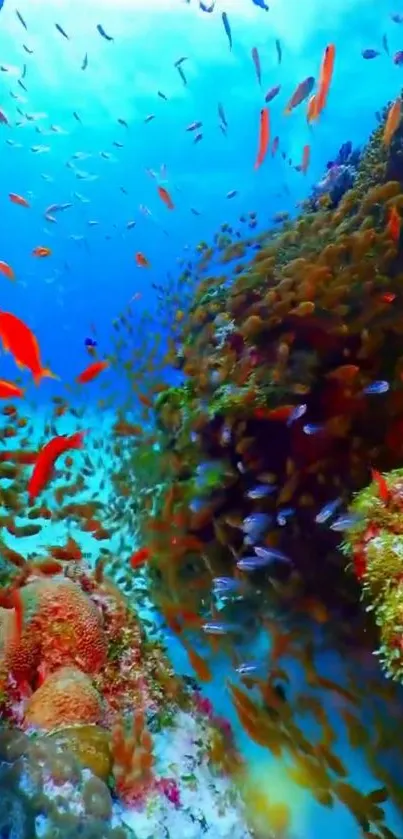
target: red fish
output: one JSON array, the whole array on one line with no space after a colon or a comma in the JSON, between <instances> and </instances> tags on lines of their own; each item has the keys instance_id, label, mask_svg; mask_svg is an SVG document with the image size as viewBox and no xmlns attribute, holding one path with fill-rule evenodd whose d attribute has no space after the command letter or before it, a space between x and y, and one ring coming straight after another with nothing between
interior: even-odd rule
<instances>
[{"instance_id":1,"label":"red fish","mask_svg":"<svg viewBox=\"0 0 403 839\"><path fill-rule=\"evenodd\" d=\"M254 169L257 169L263 163L268 149L270 137L269 108L263 108L260 112L259 147Z\"/></svg>"},{"instance_id":2,"label":"red fish","mask_svg":"<svg viewBox=\"0 0 403 839\"><path fill-rule=\"evenodd\" d=\"M77 377L76 381L81 384L90 382L94 379L103 371L109 367L109 361L104 360L102 361L97 361L91 364Z\"/></svg>"},{"instance_id":3,"label":"red fish","mask_svg":"<svg viewBox=\"0 0 403 839\"><path fill-rule=\"evenodd\" d=\"M12 382L6 380L0 379L0 399L17 398L21 398L24 394L24 390Z\"/></svg>"},{"instance_id":4,"label":"red fish","mask_svg":"<svg viewBox=\"0 0 403 839\"><path fill-rule=\"evenodd\" d=\"M174 205L170 195L164 187L160 186L158 188L158 193L161 199L165 204L169 210L173 210L174 209Z\"/></svg>"},{"instance_id":5,"label":"red fish","mask_svg":"<svg viewBox=\"0 0 403 839\"><path fill-rule=\"evenodd\" d=\"M145 564L145 562L149 559L150 555L150 550L146 547L144 547L134 552L130 558L129 563L132 569L135 570Z\"/></svg>"},{"instance_id":6,"label":"red fish","mask_svg":"<svg viewBox=\"0 0 403 839\"><path fill-rule=\"evenodd\" d=\"M35 464L31 477L28 484L28 492L30 504L34 501L42 491L52 477L54 467L58 458L67 451L73 449L81 449L83 445L84 432L80 431L70 435L63 435L57 436L48 441L39 452Z\"/></svg>"},{"instance_id":7,"label":"red fish","mask_svg":"<svg viewBox=\"0 0 403 839\"><path fill-rule=\"evenodd\" d=\"M36 386L40 383L43 377L58 378L52 371L44 367L41 360L39 345L35 335L24 322L11 313L0 311L0 335L3 345L4 350L10 352L13 356L17 366L30 370L33 376Z\"/></svg>"}]
</instances>

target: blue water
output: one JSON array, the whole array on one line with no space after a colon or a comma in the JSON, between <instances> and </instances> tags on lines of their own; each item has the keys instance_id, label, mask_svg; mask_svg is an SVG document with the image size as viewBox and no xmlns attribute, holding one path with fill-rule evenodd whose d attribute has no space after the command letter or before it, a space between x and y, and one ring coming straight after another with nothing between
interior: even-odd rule
<instances>
[{"instance_id":1,"label":"blue water","mask_svg":"<svg viewBox=\"0 0 403 839\"><path fill-rule=\"evenodd\" d=\"M95 336L101 356L116 351L112 322L130 302L135 325L146 309L155 315L158 329L166 338L167 328L158 322L156 293L151 284L163 284L180 273L182 260L194 259L194 250L200 239L209 242L223 221L237 227L240 214L256 211L259 231L271 226L274 213L287 210L293 216L344 141L363 146L376 123L375 112L397 96L402 86L402 71L390 58L402 47L403 29L389 18L399 5L366 0L303 0L273 0L267 13L248 0L217 1L213 14L200 11L198 2L174 0L68 0L18 1L18 9L28 29L18 19L14 0L0 4L0 107L10 124L0 124L0 259L14 268L16 282L1 276L1 306L26 321L37 335L45 362L60 376L62 383L45 381L36 390L25 373L29 403L46 411L52 395L64 392L89 361L84 342L87 335ZM335 72L325 113L313 128L307 125L305 104L285 117L282 110L299 82L309 75L318 76L323 49L331 42L336 46ZM338 838L359 839L363 834L343 807L331 811L303 803L296 835L302 839ZM267 753L251 743L239 727L225 689L225 667L218 660L213 687L207 690L219 712L231 717L242 749L253 765L263 766L269 789L281 784L281 771ZM272 132L294 165L271 155L257 172L253 167L257 151L259 114L266 90L280 83L281 94L270 104ZM377 785L357 758L350 755L351 780L366 791ZM128 387L118 368L107 372L107 392L115 394L118 403ZM104 392L101 380L74 397L96 411L97 400ZM186 672L183 650L173 637L168 647L179 672ZM305 144L311 145L311 162L307 175L295 171ZM15 363L3 354L0 359L0 377L15 378ZM56 224L43 217L48 205L69 203L73 206L55 214ZM258 84L251 56L252 47L258 48L262 70L262 88ZM156 193L160 184L171 194L176 209L169 211ZM194 145L194 133L185 130L193 121L202 121L203 140ZM221 18L223 10L228 14L234 44L231 51ZM36 246L50 247L53 254L42 261L30 255ZM30 201L29 209L9 203L9 193L17 193ZM223 105L228 125L226 137L219 128L218 103ZM134 257L139 250L149 259L150 269L138 268ZM366 47L380 50L378 58L366 62L360 54ZM132 351L144 356L140 334L134 330ZM182 55L186 87L174 65ZM330 658L323 667L330 675L340 663ZM114 40L106 41L96 29L99 23ZM391 818L390 825L403 835L403 826ZM174 374L167 368L164 380L172 382ZM382 36L386 34L390 56L382 45ZM279 65L276 38L281 44L282 59ZM55 27L56 22L68 34L68 40Z\"/></svg>"}]
</instances>

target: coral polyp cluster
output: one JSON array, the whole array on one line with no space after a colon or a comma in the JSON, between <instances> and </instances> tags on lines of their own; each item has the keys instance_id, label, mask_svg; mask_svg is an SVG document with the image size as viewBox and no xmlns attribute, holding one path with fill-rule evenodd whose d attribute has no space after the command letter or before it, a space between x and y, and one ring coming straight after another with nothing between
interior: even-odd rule
<instances>
[{"instance_id":1,"label":"coral polyp cluster","mask_svg":"<svg viewBox=\"0 0 403 839\"><path fill-rule=\"evenodd\" d=\"M378 475L369 487L357 494L350 507L353 525L343 546L343 550L351 559L352 567L362 587L362 591L367 610L373 612L380 636L380 646L377 653L388 677L398 681L403 681L403 469L390 472L384 476Z\"/></svg>"}]
</instances>

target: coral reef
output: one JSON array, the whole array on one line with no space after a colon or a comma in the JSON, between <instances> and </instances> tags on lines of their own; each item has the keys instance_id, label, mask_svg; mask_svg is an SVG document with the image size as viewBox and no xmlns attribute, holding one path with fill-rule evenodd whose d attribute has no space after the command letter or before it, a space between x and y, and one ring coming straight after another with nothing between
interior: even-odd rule
<instances>
[{"instance_id":1,"label":"coral reef","mask_svg":"<svg viewBox=\"0 0 403 839\"><path fill-rule=\"evenodd\" d=\"M342 144L334 161L328 161L326 172L322 179L313 187L312 194L306 205L312 210L320 208L320 199L325 195L330 207L336 208L344 194L353 187L357 172L360 160L360 151L353 148L350 140Z\"/></svg>"},{"instance_id":2,"label":"coral reef","mask_svg":"<svg viewBox=\"0 0 403 839\"><path fill-rule=\"evenodd\" d=\"M397 681L403 682L403 468L384 475L375 475L373 482L357 494L350 506L351 523L343 547L345 554L351 558L351 565L362 587L362 592L367 611L373 613L380 635L380 645L377 654L387 676Z\"/></svg>"},{"instance_id":3,"label":"coral reef","mask_svg":"<svg viewBox=\"0 0 403 839\"><path fill-rule=\"evenodd\" d=\"M168 726L171 737L196 724L198 745L187 743L187 751L197 750L197 762L208 774L214 766L224 784L229 772L229 762L222 763L212 755L210 743L220 730L209 710L201 708L196 695L172 672L161 644L146 638L138 620L123 594L104 574L102 561L93 572L82 562L66 562L55 576L39 576L37 568L27 573L21 586L16 580L3 590L0 629L1 716L12 728L0 736L0 764L15 772L17 787L25 792L16 803L10 797L10 809L26 805L35 822L29 839L73 835L75 830L83 830L82 836L129 837L132 823L136 837L149 836L151 806L161 818L169 819L165 807L182 809L180 766L175 773L167 768L164 745ZM246 824L242 822L243 835L248 836ZM148 812L144 825L141 814Z\"/></svg>"},{"instance_id":4,"label":"coral reef","mask_svg":"<svg viewBox=\"0 0 403 839\"><path fill-rule=\"evenodd\" d=\"M347 504L353 493L368 484L371 467L385 471L399 465L403 456L401 437L403 422L401 299L402 275L400 237L389 220L403 208L403 174L400 167L401 127L387 150L382 141L384 121L375 131L360 155L344 144L332 166L353 166L355 180L342 196L305 209L295 221L286 221L282 228L236 243L236 252L211 248L214 259L219 263L235 262L230 278L210 276L200 282L191 305L172 338L168 359L184 377L184 384L147 395L149 409L155 409L162 466L159 496L141 520L139 537L150 553L149 572L152 595L164 614L186 603L194 612L206 615L211 611L211 581L214 576L239 574L245 559L248 570L242 570L245 584L269 591L274 605L298 604L311 594L350 621L360 616L359 588L353 575L346 578L337 535L320 516L329 503ZM204 270L210 257L203 244L200 253ZM130 456L121 467L128 483ZM264 553L257 562L254 549ZM144 444L139 438L136 451Z\"/></svg>"}]
</instances>

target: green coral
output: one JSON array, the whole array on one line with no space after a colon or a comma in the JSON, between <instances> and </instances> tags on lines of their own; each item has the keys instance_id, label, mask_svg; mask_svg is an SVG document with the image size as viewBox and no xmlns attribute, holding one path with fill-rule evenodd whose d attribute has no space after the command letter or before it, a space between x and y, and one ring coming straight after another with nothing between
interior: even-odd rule
<instances>
[{"instance_id":1,"label":"green coral","mask_svg":"<svg viewBox=\"0 0 403 839\"><path fill-rule=\"evenodd\" d=\"M397 681L403 681L403 582L398 585L390 588L386 596L376 610L376 622L380 630L380 636L381 642L378 654L384 669L387 677Z\"/></svg>"}]
</instances>

